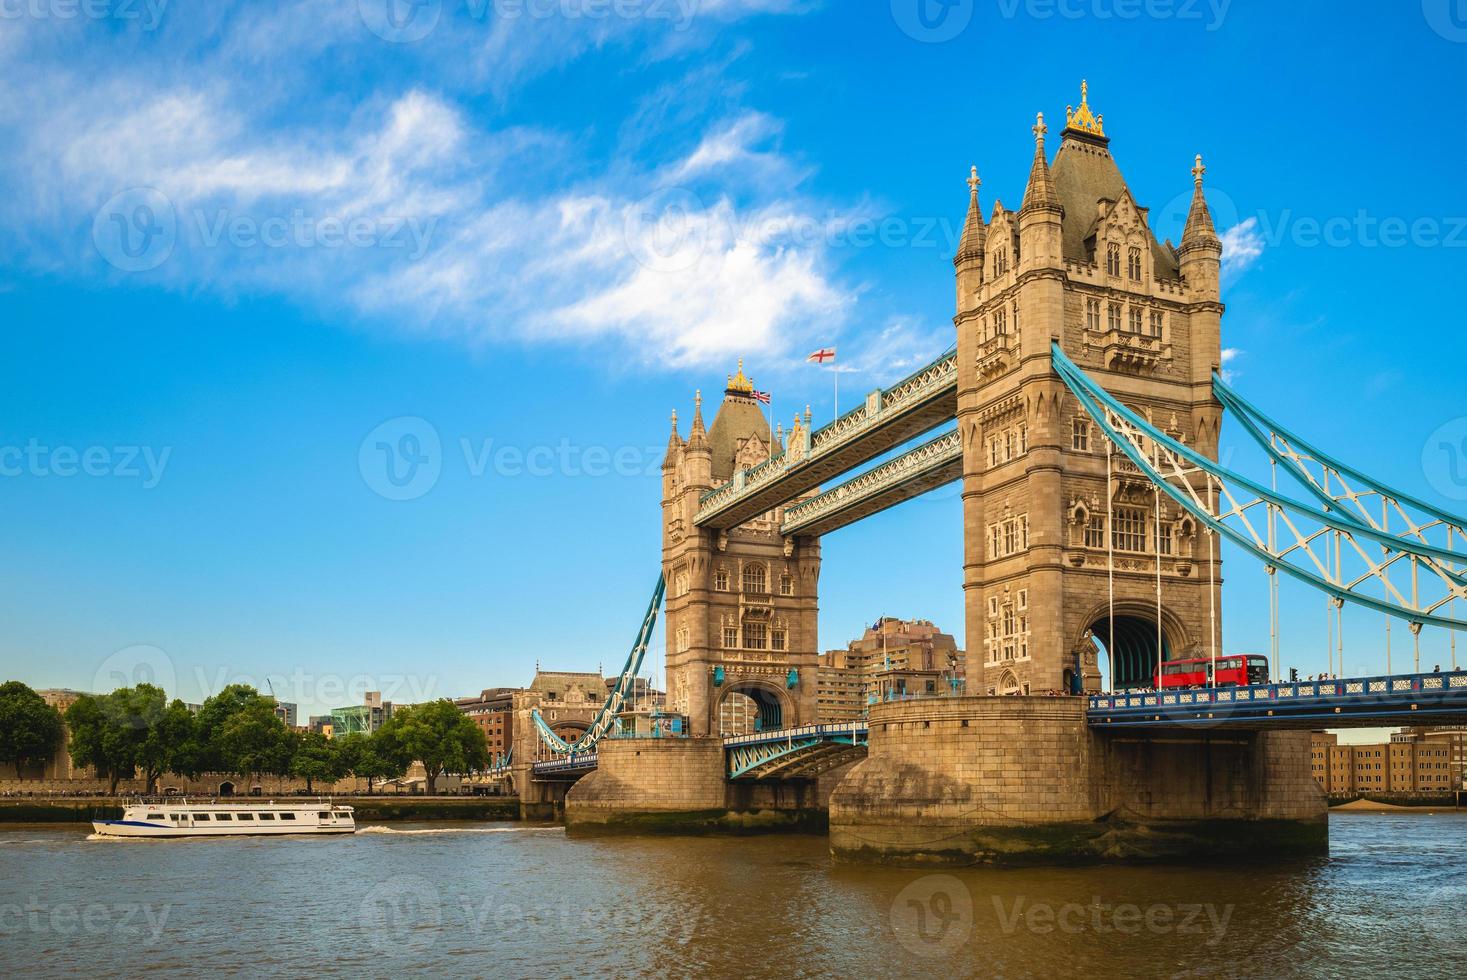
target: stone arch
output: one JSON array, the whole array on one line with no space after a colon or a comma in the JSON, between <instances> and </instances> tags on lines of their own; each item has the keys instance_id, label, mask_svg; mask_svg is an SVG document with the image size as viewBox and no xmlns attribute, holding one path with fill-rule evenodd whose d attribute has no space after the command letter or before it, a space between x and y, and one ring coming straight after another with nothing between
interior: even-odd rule
<instances>
[{"instance_id":1,"label":"stone arch","mask_svg":"<svg viewBox=\"0 0 1467 980\"><path fill-rule=\"evenodd\" d=\"M1118 600L1112 605L1104 601L1096 604L1085 616L1081 636L1074 648L1083 648L1087 635L1099 652L1098 664L1108 681L1102 685L1114 689L1151 686L1157 655L1157 605L1143 600ZM1163 604L1161 608L1162 660L1174 659L1190 648L1192 641L1182 620ZM1112 607L1115 621L1115 650L1110 650Z\"/></svg>"},{"instance_id":2,"label":"stone arch","mask_svg":"<svg viewBox=\"0 0 1467 980\"><path fill-rule=\"evenodd\" d=\"M756 712L757 730L764 731L775 730L800 723L794 702L786 687L772 680L760 678L745 678L728 681L719 693L714 709L714 729L718 727L724 703L732 695L742 695L753 701Z\"/></svg>"},{"instance_id":3,"label":"stone arch","mask_svg":"<svg viewBox=\"0 0 1467 980\"><path fill-rule=\"evenodd\" d=\"M997 695L1010 695L1023 693L1022 687L1015 673L1011 670L1005 670L1000 678L997 690Z\"/></svg>"},{"instance_id":4,"label":"stone arch","mask_svg":"<svg viewBox=\"0 0 1467 980\"><path fill-rule=\"evenodd\" d=\"M233 796L235 792L235 782L226 780L219 783L217 789L217 795L221 797L226 797Z\"/></svg>"}]
</instances>

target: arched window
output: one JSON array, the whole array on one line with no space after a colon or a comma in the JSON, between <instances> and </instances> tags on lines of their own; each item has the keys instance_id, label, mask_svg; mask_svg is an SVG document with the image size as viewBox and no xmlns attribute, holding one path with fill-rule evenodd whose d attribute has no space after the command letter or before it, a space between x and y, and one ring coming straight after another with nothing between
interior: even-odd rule
<instances>
[{"instance_id":1,"label":"arched window","mask_svg":"<svg viewBox=\"0 0 1467 980\"><path fill-rule=\"evenodd\" d=\"M794 582L792 576L788 573L781 575L780 586L780 594L783 596L793 596L794 592Z\"/></svg>"},{"instance_id":2,"label":"arched window","mask_svg":"<svg viewBox=\"0 0 1467 980\"><path fill-rule=\"evenodd\" d=\"M1130 247L1128 251L1128 275L1131 280L1136 282L1140 282L1142 278L1142 256L1141 249L1137 247Z\"/></svg>"},{"instance_id":3,"label":"arched window","mask_svg":"<svg viewBox=\"0 0 1467 980\"><path fill-rule=\"evenodd\" d=\"M727 569L723 567L720 567L715 570L714 579L714 588L719 591L728 591L729 587L729 577Z\"/></svg>"},{"instance_id":4,"label":"arched window","mask_svg":"<svg viewBox=\"0 0 1467 980\"><path fill-rule=\"evenodd\" d=\"M766 572L764 566L759 563L751 563L744 566L742 574L742 583L743 591L748 594L763 594L767 592L766 581Z\"/></svg>"},{"instance_id":5,"label":"arched window","mask_svg":"<svg viewBox=\"0 0 1467 980\"><path fill-rule=\"evenodd\" d=\"M1108 275L1120 276L1121 272L1120 267L1120 245L1115 243L1109 243L1107 249L1106 270Z\"/></svg>"}]
</instances>

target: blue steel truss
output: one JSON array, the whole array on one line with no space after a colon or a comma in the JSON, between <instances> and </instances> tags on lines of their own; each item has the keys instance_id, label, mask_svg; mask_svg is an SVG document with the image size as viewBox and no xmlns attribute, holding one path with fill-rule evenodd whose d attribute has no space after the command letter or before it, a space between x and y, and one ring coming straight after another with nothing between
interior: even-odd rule
<instances>
[{"instance_id":1,"label":"blue steel truss","mask_svg":"<svg viewBox=\"0 0 1467 980\"><path fill-rule=\"evenodd\" d=\"M811 777L865 754L869 727L865 721L803 726L797 728L725 738L728 779L738 779Z\"/></svg>"},{"instance_id":2,"label":"blue steel truss","mask_svg":"<svg viewBox=\"0 0 1467 980\"><path fill-rule=\"evenodd\" d=\"M1267 728L1274 729L1457 723L1467 722L1467 671L1446 672L1227 687L1097 695L1089 698L1087 717L1093 727L1109 727Z\"/></svg>"},{"instance_id":3,"label":"blue steel truss","mask_svg":"<svg viewBox=\"0 0 1467 980\"><path fill-rule=\"evenodd\" d=\"M1467 631L1467 622L1455 616L1452 603L1467 596L1459 568L1463 554L1428 542L1413 534L1393 534L1333 508L1326 510L1278 493L1230 470L1156 428L1103 389L1070 360L1057 343L1051 348L1055 370L1102 433L1141 473L1210 532L1225 537L1269 566L1304 582L1340 602L1349 602L1408 621L1416 631L1424 624ZM1410 584L1403 587L1392 578L1396 567L1409 572Z\"/></svg>"},{"instance_id":4,"label":"blue steel truss","mask_svg":"<svg viewBox=\"0 0 1467 980\"><path fill-rule=\"evenodd\" d=\"M1389 532L1393 517L1407 536L1429 544L1435 540L1458 557L1459 567L1446 570L1460 581L1465 580L1459 566L1467 564L1467 540L1462 519L1412 495L1389 486L1334 457L1276 421L1215 375L1213 382L1214 394L1275 463L1281 466L1325 508L1375 530Z\"/></svg>"},{"instance_id":5,"label":"blue steel truss","mask_svg":"<svg viewBox=\"0 0 1467 980\"><path fill-rule=\"evenodd\" d=\"M542 741L555 755L582 755L593 752L599 741L613 729L618 713L627 701L640 670L654 629L665 592L665 578L659 575L640 629L617 682L585 733L572 744L555 733L536 709L531 714L536 731Z\"/></svg>"}]
</instances>

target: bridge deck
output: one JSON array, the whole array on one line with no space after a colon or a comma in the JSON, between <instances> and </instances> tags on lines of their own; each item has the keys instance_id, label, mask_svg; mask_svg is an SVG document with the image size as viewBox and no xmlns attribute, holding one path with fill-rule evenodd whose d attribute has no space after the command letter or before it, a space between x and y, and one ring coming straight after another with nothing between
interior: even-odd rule
<instances>
[{"instance_id":1,"label":"bridge deck","mask_svg":"<svg viewBox=\"0 0 1467 980\"><path fill-rule=\"evenodd\" d=\"M736 475L734 480L704 495L695 521L698 525L720 529L735 527L792 500L836 476L849 471L956 417L957 367L956 354L946 355L890 388L874 393L860 406L810 434L808 446L797 452L788 451Z\"/></svg>"},{"instance_id":2,"label":"bridge deck","mask_svg":"<svg viewBox=\"0 0 1467 980\"><path fill-rule=\"evenodd\" d=\"M824 535L898 504L961 478L963 457L959 433L954 429L815 497L787 508L781 530L782 535Z\"/></svg>"},{"instance_id":3,"label":"bridge deck","mask_svg":"<svg viewBox=\"0 0 1467 980\"><path fill-rule=\"evenodd\" d=\"M1467 670L1449 672L1256 685L1210 689L1092 695L1087 716L1092 727L1203 727L1279 730L1390 726L1408 724L1467 724Z\"/></svg>"}]
</instances>

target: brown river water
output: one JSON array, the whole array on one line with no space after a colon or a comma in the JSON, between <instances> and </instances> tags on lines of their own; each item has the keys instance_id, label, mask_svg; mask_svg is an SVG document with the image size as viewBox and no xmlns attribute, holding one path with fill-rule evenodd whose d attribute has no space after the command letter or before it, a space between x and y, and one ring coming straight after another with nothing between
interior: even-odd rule
<instances>
[{"instance_id":1,"label":"brown river water","mask_svg":"<svg viewBox=\"0 0 1467 980\"><path fill-rule=\"evenodd\" d=\"M1220 866L1109 867L931 872L831 866L824 837L578 839L555 827L509 824L400 824L364 828L353 837L131 841L90 839L83 828L21 827L0 830L0 976L58 976L226 974L379 976L417 974L510 977L646 976L1317 977L1467 977L1467 814L1334 814L1329 858Z\"/></svg>"}]
</instances>

